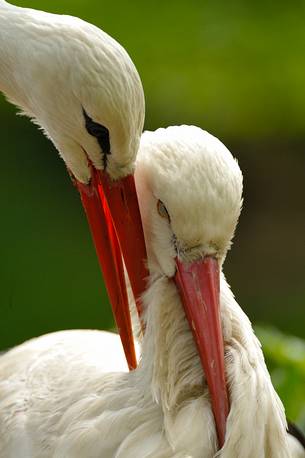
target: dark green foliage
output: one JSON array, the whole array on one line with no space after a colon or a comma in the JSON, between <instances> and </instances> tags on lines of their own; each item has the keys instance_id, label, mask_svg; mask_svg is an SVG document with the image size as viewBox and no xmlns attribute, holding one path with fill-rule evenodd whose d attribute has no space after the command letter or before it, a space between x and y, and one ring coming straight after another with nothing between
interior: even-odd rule
<instances>
[{"instance_id":1,"label":"dark green foliage","mask_svg":"<svg viewBox=\"0 0 305 458\"><path fill-rule=\"evenodd\" d=\"M287 418L292 421L296 422L305 430L305 341L298 338L286 335L273 328L256 326L256 332L262 344L267 364L271 374L272 380L277 391L285 406Z\"/></svg>"}]
</instances>

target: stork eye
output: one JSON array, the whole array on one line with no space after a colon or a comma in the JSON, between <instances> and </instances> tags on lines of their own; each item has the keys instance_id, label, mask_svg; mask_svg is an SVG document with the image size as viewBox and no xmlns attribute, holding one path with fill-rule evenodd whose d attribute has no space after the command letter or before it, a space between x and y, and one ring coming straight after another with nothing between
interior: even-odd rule
<instances>
[{"instance_id":1,"label":"stork eye","mask_svg":"<svg viewBox=\"0 0 305 458\"><path fill-rule=\"evenodd\" d=\"M111 154L110 149L110 145L109 130L104 126L98 123L97 123L91 119L84 109L83 108L83 113L85 120L85 126L88 133L96 138L105 156Z\"/></svg>"},{"instance_id":2,"label":"stork eye","mask_svg":"<svg viewBox=\"0 0 305 458\"><path fill-rule=\"evenodd\" d=\"M166 218L169 222L170 220L169 214L164 204L161 200L158 200L157 205L157 209L159 214L162 218Z\"/></svg>"}]
</instances>

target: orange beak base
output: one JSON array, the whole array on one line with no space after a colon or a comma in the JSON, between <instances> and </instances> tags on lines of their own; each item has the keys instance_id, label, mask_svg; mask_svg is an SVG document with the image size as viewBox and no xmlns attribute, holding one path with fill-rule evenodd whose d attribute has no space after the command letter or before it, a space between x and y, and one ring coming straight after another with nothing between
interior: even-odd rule
<instances>
[{"instance_id":1,"label":"orange beak base","mask_svg":"<svg viewBox=\"0 0 305 458\"><path fill-rule=\"evenodd\" d=\"M175 276L175 282L179 291L188 321L192 330L206 378L210 393L212 408L215 420L216 427L220 448L224 444L226 425L226 421L229 410L229 403L225 377L224 362L224 346L221 325L219 300L220 278L219 266L217 260L207 256L202 260L187 264L176 259L177 270Z\"/></svg>"}]
</instances>

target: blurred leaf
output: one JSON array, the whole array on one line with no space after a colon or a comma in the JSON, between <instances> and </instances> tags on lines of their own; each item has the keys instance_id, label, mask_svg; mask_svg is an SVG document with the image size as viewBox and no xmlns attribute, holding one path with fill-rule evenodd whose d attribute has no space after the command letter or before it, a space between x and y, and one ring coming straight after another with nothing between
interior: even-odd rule
<instances>
[{"instance_id":1,"label":"blurred leaf","mask_svg":"<svg viewBox=\"0 0 305 458\"><path fill-rule=\"evenodd\" d=\"M267 365L270 371L272 380L277 391L285 406L287 417L291 420L297 422L305 431L305 341L295 337L286 335L274 328L268 327L256 326L255 331L262 344Z\"/></svg>"}]
</instances>

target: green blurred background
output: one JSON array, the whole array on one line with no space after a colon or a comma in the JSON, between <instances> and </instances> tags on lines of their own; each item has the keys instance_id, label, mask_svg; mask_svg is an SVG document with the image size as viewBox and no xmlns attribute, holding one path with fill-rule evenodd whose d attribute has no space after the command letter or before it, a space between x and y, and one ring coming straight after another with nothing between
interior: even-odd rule
<instances>
[{"instance_id":1,"label":"green blurred background","mask_svg":"<svg viewBox=\"0 0 305 458\"><path fill-rule=\"evenodd\" d=\"M260 324L257 331L263 342L266 356L274 381L285 404L289 416L305 426L305 345L301 338L305 338L305 248L304 239L305 217L304 205L305 139L305 2L235 1L166 1L144 2L76 0L16 0L14 4L60 13L76 15L103 28L126 48L137 66L143 82L147 102L146 129L182 123L198 125L220 138L238 159L245 178L244 207L234 245L225 264L225 272L239 303L254 323ZM71 185L63 163L52 146L27 119L15 116L16 110L0 97L1 169L1 261L0 265L2 310L0 336L0 348L6 348L43 333L66 328L112 328L113 322L89 234L76 190Z\"/></svg>"}]
</instances>

